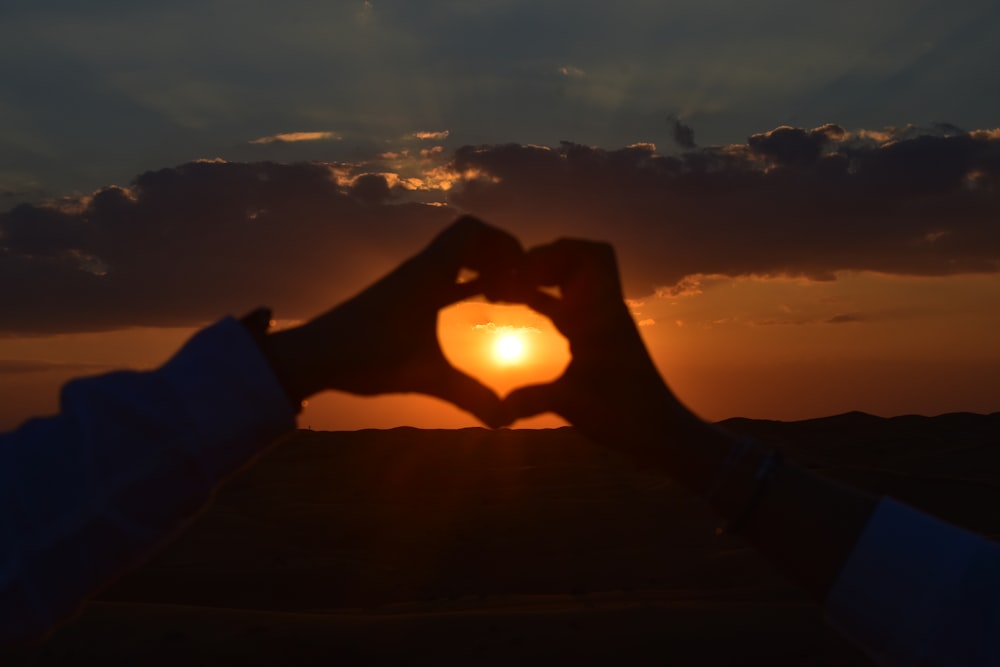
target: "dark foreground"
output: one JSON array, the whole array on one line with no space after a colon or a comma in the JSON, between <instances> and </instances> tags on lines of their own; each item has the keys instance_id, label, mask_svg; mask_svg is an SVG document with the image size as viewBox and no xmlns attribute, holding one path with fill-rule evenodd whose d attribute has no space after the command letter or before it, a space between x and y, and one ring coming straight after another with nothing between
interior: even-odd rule
<instances>
[{"instance_id":1,"label":"dark foreground","mask_svg":"<svg viewBox=\"0 0 1000 667\"><path fill-rule=\"evenodd\" d=\"M223 488L213 506L150 563L127 576L21 663L36 665L118 664L155 665L448 664L867 665L858 653L823 625L821 611L738 540L714 538L715 519L702 506L659 477L639 470L583 440L572 431L399 430L296 433ZM793 423L730 420L728 428L765 437L811 468L870 491L891 494L976 530L1000 536L1000 414L882 419L856 413Z\"/></svg>"}]
</instances>

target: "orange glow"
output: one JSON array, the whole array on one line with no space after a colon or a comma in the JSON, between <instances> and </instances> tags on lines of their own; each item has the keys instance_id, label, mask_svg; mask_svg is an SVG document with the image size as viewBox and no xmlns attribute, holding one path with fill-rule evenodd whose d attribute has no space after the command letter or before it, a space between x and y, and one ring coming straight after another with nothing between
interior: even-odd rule
<instances>
[{"instance_id":1,"label":"orange glow","mask_svg":"<svg viewBox=\"0 0 1000 667\"><path fill-rule=\"evenodd\" d=\"M449 130L445 130L441 131L419 131L412 134L413 137L419 140L441 140L445 139L449 136L450 132Z\"/></svg>"},{"instance_id":2,"label":"orange glow","mask_svg":"<svg viewBox=\"0 0 1000 667\"><path fill-rule=\"evenodd\" d=\"M524 341L520 335L516 334L503 334L497 338L495 345L495 355L500 363L511 364L519 363L523 360L526 351Z\"/></svg>"},{"instance_id":3,"label":"orange glow","mask_svg":"<svg viewBox=\"0 0 1000 667\"><path fill-rule=\"evenodd\" d=\"M1000 302L1000 275L918 278L844 272L831 281L773 278L734 279L711 275L628 302L656 364L678 397L699 414L711 420L739 416L774 419L800 419L857 410L888 416L907 413L935 414L953 411L994 412L1000 409L1000 354L995 333L1000 327L1000 310L988 306ZM153 368L181 346L193 330L136 328L112 332L0 338L0 431L11 428L30 416L56 411L60 385L71 377L116 368ZM438 317L438 336L447 360L503 396L520 386L551 381L560 376L570 359L569 346L548 319L526 308L470 301L444 309ZM413 394L367 397L330 392L311 398L298 423L316 429L388 428L405 425L427 428L457 428L480 425L473 417L443 401ZM524 350L517 363L502 363L496 345L507 333L519 335ZM565 423L553 414L515 423L518 428L553 427ZM387 271L386 258L372 258L372 274Z\"/></svg>"},{"instance_id":4,"label":"orange glow","mask_svg":"<svg viewBox=\"0 0 1000 667\"><path fill-rule=\"evenodd\" d=\"M311 131L309 132L290 132L261 137L250 141L249 144L295 143L298 142L340 140L340 136L332 132L326 131Z\"/></svg>"},{"instance_id":5,"label":"orange glow","mask_svg":"<svg viewBox=\"0 0 1000 667\"><path fill-rule=\"evenodd\" d=\"M568 344L548 319L523 306L507 306L472 301L457 304L443 310L439 315L438 334L445 355L452 364L473 376L502 395L519 386L552 381L561 375L570 359Z\"/></svg>"}]
</instances>

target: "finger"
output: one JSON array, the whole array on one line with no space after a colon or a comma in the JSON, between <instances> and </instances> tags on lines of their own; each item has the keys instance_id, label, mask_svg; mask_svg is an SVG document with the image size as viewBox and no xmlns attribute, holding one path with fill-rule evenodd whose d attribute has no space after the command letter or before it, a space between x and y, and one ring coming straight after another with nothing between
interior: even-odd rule
<instances>
[{"instance_id":1,"label":"finger","mask_svg":"<svg viewBox=\"0 0 1000 667\"><path fill-rule=\"evenodd\" d=\"M461 263L459 268L465 267L481 272L500 267L505 269L513 267L520 262L523 252L521 244L514 236L499 228L485 223L473 216L462 216L452 226L442 239L446 246L454 253L453 257Z\"/></svg>"},{"instance_id":2,"label":"finger","mask_svg":"<svg viewBox=\"0 0 1000 667\"><path fill-rule=\"evenodd\" d=\"M440 302L438 308L444 307L453 303L484 294L485 285L481 279L477 278L470 281L458 283L449 286L442 292Z\"/></svg>"},{"instance_id":3,"label":"finger","mask_svg":"<svg viewBox=\"0 0 1000 667\"><path fill-rule=\"evenodd\" d=\"M439 373L435 374L435 380L427 392L446 400L477 417L481 421L492 428L498 428L508 424L511 420L506 418L506 412L498 395L475 379L449 365Z\"/></svg>"},{"instance_id":4,"label":"finger","mask_svg":"<svg viewBox=\"0 0 1000 667\"><path fill-rule=\"evenodd\" d=\"M510 283L503 288L500 298L495 298L487 293L490 282L479 277L470 281L455 284L442 291L437 307L442 308L457 302L481 295L485 295L492 301L501 301L507 303L524 304L555 321L559 314L560 299L534 288L522 289L517 286L512 278Z\"/></svg>"},{"instance_id":5,"label":"finger","mask_svg":"<svg viewBox=\"0 0 1000 667\"><path fill-rule=\"evenodd\" d=\"M559 328L561 324L562 316L562 301L561 299L536 289L532 289L521 293L521 302L537 312L547 317Z\"/></svg>"},{"instance_id":6,"label":"finger","mask_svg":"<svg viewBox=\"0 0 1000 667\"><path fill-rule=\"evenodd\" d=\"M526 290L519 290L507 301L523 304L540 314L548 318L559 332L568 337L569 333L568 328L569 322L562 299L553 296L537 289L528 289Z\"/></svg>"},{"instance_id":7,"label":"finger","mask_svg":"<svg viewBox=\"0 0 1000 667\"><path fill-rule=\"evenodd\" d=\"M549 286L562 286L578 271L585 242L572 239L560 239L552 243L532 248L527 251L518 269L518 277L523 285L528 287Z\"/></svg>"},{"instance_id":8,"label":"finger","mask_svg":"<svg viewBox=\"0 0 1000 667\"><path fill-rule=\"evenodd\" d=\"M514 279L512 270L500 285L495 279L478 277L466 282L450 284L440 290L440 297L437 306L441 308L456 302L471 298L475 296L484 295L489 300L495 302L524 303L513 284Z\"/></svg>"},{"instance_id":9,"label":"finger","mask_svg":"<svg viewBox=\"0 0 1000 667\"><path fill-rule=\"evenodd\" d=\"M565 297L584 292L591 298L610 295L622 295L614 249L608 243L575 239L560 239L553 243L533 248L526 253L518 271L518 281L521 287L558 286Z\"/></svg>"},{"instance_id":10,"label":"finger","mask_svg":"<svg viewBox=\"0 0 1000 667\"><path fill-rule=\"evenodd\" d=\"M586 328L591 328L607 314L622 309L624 303L613 248L607 243L574 239L560 239L553 243L533 248L527 252L517 273L516 290L517 299L552 320L561 333L573 340L571 329L579 329L573 324L581 319ZM541 287L559 287L561 298L557 298L537 288Z\"/></svg>"},{"instance_id":11,"label":"finger","mask_svg":"<svg viewBox=\"0 0 1000 667\"><path fill-rule=\"evenodd\" d=\"M519 241L512 235L498 228L487 224L471 216L462 216L433 240L427 251L442 268L454 276L462 267L476 271L480 277L489 283L487 293L495 287L500 288L505 282L509 282L511 273L520 262L523 255L523 250Z\"/></svg>"},{"instance_id":12,"label":"finger","mask_svg":"<svg viewBox=\"0 0 1000 667\"><path fill-rule=\"evenodd\" d=\"M550 412L559 413L558 407L559 403L558 397L561 392L561 387L558 381L552 383L531 385L516 389L503 399L503 407L506 414L511 421Z\"/></svg>"}]
</instances>

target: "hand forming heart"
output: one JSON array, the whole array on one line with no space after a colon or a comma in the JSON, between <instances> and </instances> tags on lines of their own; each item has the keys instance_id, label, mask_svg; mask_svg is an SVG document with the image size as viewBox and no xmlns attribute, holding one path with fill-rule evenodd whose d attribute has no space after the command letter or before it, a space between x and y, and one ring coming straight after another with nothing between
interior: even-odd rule
<instances>
[{"instance_id":1,"label":"hand forming heart","mask_svg":"<svg viewBox=\"0 0 1000 667\"><path fill-rule=\"evenodd\" d=\"M492 300L505 300L512 276L524 255L518 240L506 233L466 215L444 230L423 250L353 298L299 328L275 334L280 365L294 369L292 383L306 396L328 388L363 395L403 392L418 392L446 399L494 428L509 423L498 395L477 380L453 367L443 354L435 331L439 309L480 293ZM457 281L462 268L477 272L477 278L464 284Z\"/></svg>"},{"instance_id":2,"label":"hand forming heart","mask_svg":"<svg viewBox=\"0 0 1000 667\"><path fill-rule=\"evenodd\" d=\"M428 247L352 299L299 328L277 334L282 364L298 369L294 381L305 396L326 388L366 395L395 392L418 392L446 399L495 428L541 412L555 412L591 436L600 439L626 434L630 424L642 424L652 409L661 412L665 394L675 406L678 419L688 412L670 393L648 355L623 298L613 249L607 244L565 239L524 252L515 237L466 215L435 237ZM570 343L572 359L562 376L552 383L519 388L502 401L493 391L446 360L435 332L439 309L479 293L491 300L525 304L549 318ZM461 269L475 270L477 278L464 284L457 281ZM541 287L558 287L559 297L544 292Z\"/></svg>"}]
</instances>

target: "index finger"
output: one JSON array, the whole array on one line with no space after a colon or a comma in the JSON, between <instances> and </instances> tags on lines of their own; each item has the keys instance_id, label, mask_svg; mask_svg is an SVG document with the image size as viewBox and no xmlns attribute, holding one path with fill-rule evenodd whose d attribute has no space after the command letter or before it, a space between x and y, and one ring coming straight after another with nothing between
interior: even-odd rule
<instances>
[{"instance_id":1,"label":"index finger","mask_svg":"<svg viewBox=\"0 0 1000 667\"><path fill-rule=\"evenodd\" d=\"M422 254L433 261L441 271L446 272L448 280L454 280L460 269L465 268L475 271L478 275L475 285L477 293L484 293L490 300L503 300L509 294L515 268L519 265L523 256L522 246L514 236L496 227L489 225L474 217L466 215L461 217L437 236ZM458 290L455 294L463 294L466 290Z\"/></svg>"},{"instance_id":2,"label":"index finger","mask_svg":"<svg viewBox=\"0 0 1000 667\"><path fill-rule=\"evenodd\" d=\"M614 250L609 243L577 239L563 238L550 244L533 248L526 253L518 272L518 285L524 289L534 289L538 287L559 287L564 299L573 300L577 297L585 295L588 300L611 297L618 300L622 299L622 290Z\"/></svg>"},{"instance_id":3,"label":"index finger","mask_svg":"<svg viewBox=\"0 0 1000 667\"><path fill-rule=\"evenodd\" d=\"M520 242L511 234L494 226L487 224L472 216L464 215L436 236L425 251L434 255L437 260L456 270L466 268L482 273L487 273L500 269L506 270L515 266L521 259L523 252Z\"/></svg>"}]
</instances>

